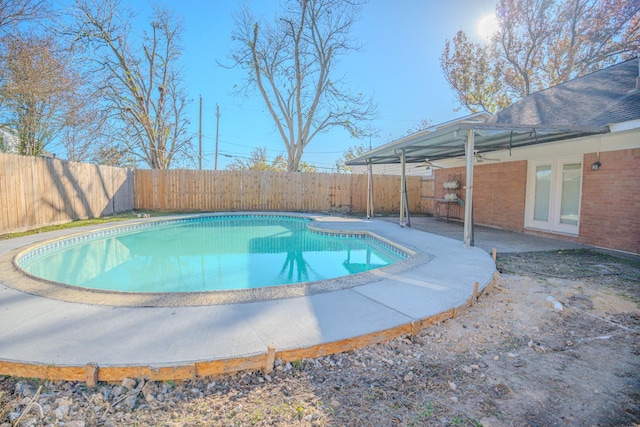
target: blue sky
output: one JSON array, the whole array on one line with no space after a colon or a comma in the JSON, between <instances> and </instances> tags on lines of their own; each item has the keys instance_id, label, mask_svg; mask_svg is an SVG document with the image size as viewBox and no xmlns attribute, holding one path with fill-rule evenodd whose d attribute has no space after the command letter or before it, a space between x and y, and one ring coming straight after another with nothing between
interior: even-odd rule
<instances>
[{"instance_id":1,"label":"blue sky","mask_svg":"<svg viewBox=\"0 0 640 427\"><path fill-rule=\"evenodd\" d=\"M467 114L466 110L454 111L458 106L440 68L439 59L446 39L452 39L460 28L474 37L478 19L495 11L496 0L371 0L364 8L352 36L364 46L362 50L341 59L339 74L345 73L355 89L373 97L378 106L378 118L372 125L380 130L380 136L371 140L374 147L404 136L408 129L417 127L424 118L436 124ZM220 106L219 153L218 169L223 169L233 159L227 156L248 157L253 148L266 147L269 158L285 152L284 144L277 133L259 92L243 100L232 93L234 85L242 83L244 76L243 70L220 67L217 62L227 62L231 44L231 33L234 25L232 14L240 8L244 0L230 1L165 0L160 2L180 16L184 24L182 64L185 68L185 80L191 104L189 114L194 133L198 131L198 97L203 97L203 169L213 169L216 125L215 104ZM347 147L360 143L343 130L337 129L315 138L306 149L302 160L317 166L320 171L329 171ZM254 15L270 19L279 5L279 0L245 0ZM148 9L143 10L138 0L123 0L123 4L146 15Z\"/></svg>"}]
</instances>

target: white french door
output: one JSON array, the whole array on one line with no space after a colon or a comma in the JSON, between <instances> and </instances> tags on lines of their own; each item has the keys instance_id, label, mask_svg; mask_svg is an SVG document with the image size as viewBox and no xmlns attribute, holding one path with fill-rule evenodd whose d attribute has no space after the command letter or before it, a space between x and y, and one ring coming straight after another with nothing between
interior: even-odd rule
<instances>
[{"instance_id":1,"label":"white french door","mask_svg":"<svg viewBox=\"0 0 640 427\"><path fill-rule=\"evenodd\" d=\"M527 187L525 213L525 226L546 231L559 232L577 235L579 226L582 173L582 158L578 157L536 161L529 161L528 166Z\"/></svg>"}]
</instances>

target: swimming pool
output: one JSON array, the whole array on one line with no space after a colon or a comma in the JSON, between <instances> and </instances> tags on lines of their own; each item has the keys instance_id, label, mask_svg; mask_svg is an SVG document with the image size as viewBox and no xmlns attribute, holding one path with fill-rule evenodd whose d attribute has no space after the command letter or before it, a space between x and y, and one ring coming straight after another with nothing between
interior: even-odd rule
<instances>
[{"instance_id":1,"label":"swimming pool","mask_svg":"<svg viewBox=\"0 0 640 427\"><path fill-rule=\"evenodd\" d=\"M336 233L308 228L311 219L294 216L268 215L215 215L146 222L138 224L107 229L46 243L22 253L16 260L16 264L28 274L50 281L83 288L136 293L182 293L248 289L319 281L354 274L390 265L407 257L407 253L387 242L365 233Z\"/></svg>"}]
</instances>

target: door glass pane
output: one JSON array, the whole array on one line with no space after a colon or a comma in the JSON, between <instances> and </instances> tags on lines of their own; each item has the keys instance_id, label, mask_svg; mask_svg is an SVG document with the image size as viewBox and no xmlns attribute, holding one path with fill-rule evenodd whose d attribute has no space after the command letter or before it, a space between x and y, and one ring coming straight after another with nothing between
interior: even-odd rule
<instances>
[{"instance_id":1,"label":"door glass pane","mask_svg":"<svg viewBox=\"0 0 640 427\"><path fill-rule=\"evenodd\" d=\"M579 199L581 184L581 163L575 164L567 164L563 165L562 180L561 210L560 215L560 223L574 225L578 225L579 213Z\"/></svg>"},{"instance_id":2,"label":"door glass pane","mask_svg":"<svg viewBox=\"0 0 640 427\"><path fill-rule=\"evenodd\" d=\"M540 221L548 221L549 217L550 185L551 186L551 165L545 165L543 166L537 166L536 171L534 210L534 214L533 219Z\"/></svg>"}]
</instances>

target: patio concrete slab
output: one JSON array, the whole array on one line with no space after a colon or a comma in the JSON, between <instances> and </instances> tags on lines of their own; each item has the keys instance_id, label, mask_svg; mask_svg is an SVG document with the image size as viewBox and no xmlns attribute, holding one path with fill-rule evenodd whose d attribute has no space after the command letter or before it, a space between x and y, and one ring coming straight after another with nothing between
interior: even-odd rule
<instances>
[{"instance_id":1,"label":"patio concrete slab","mask_svg":"<svg viewBox=\"0 0 640 427\"><path fill-rule=\"evenodd\" d=\"M167 307L137 307L96 305L59 300L25 293L16 289L4 275L0 275L0 374L15 374L11 369L19 364L46 367L81 367L93 364L101 369L111 367L183 367L199 362L224 361L266 354L268 346L274 346L283 357L290 351L313 348L318 355L353 348L355 342L364 343L382 339L381 331L410 331L414 322L426 319L464 304L471 298L475 281L483 289L493 278L495 266L490 256L480 248L464 248L461 242L388 222L314 216L313 226L324 230L368 231L417 253L405 267L375 270L369 277L369 282L315 294L242 303ZM33 243L97 228L93 227L52 232L0 242L0 255ZM239 364L239 369L246 368L247 364Z\"/></svg>"},{"instance_id":2,"label":"patio concrete slab","mask_svg":"<svg viewBox=\"0 0 640 427\"><path fill-rule=\"evenodd\" d=\"M571 241L529 234L518 233L485 226L475 225L474 230L474 245L490 253L494 248L500 253L507 253L564 250L569 249L580 249L589 247ZM463 223L456 221L447 221L441 218L427 217L412 217L410 221L413 228L453 239L462 242L463 238ZM381 220L398 223L398 218L382 217Z\"/></svg>"}]
</instances>

